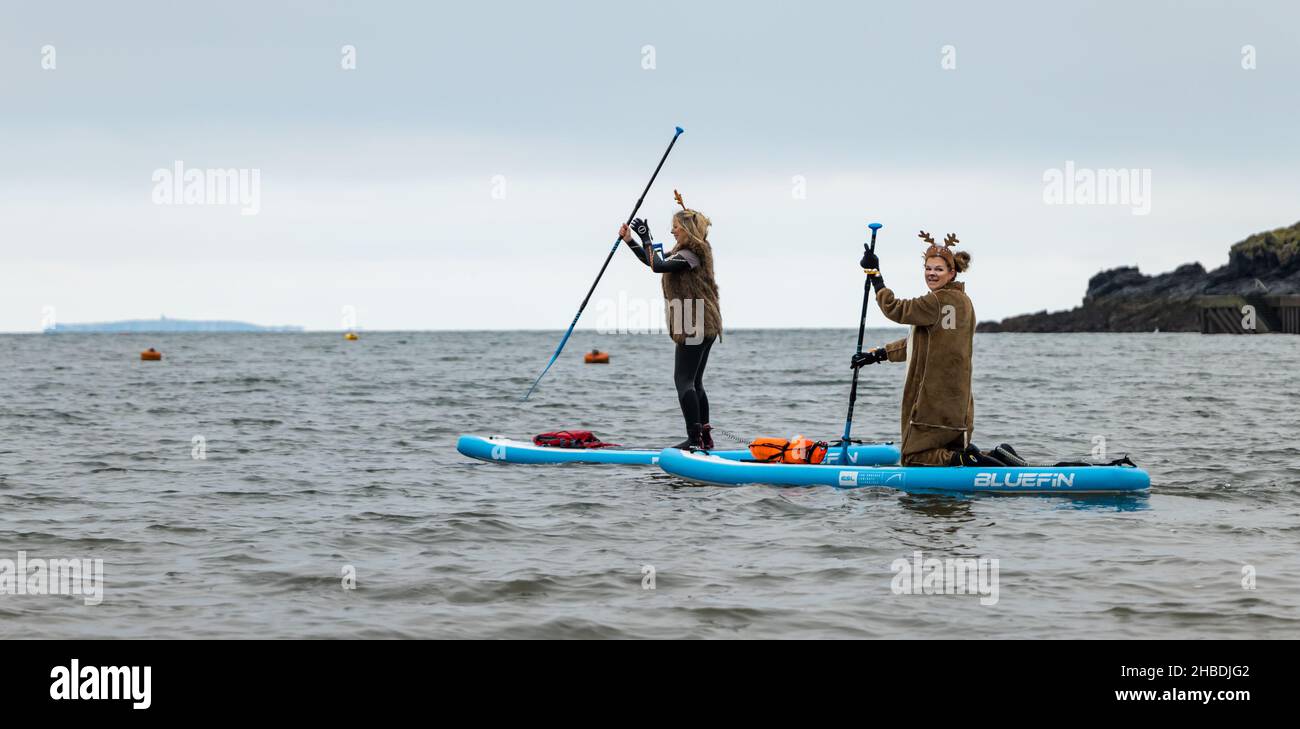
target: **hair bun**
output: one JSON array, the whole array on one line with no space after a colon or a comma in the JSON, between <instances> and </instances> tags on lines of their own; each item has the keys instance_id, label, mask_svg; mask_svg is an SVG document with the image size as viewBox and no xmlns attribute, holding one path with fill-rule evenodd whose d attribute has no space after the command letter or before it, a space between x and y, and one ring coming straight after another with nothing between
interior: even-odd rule
<instances>
[{"instance_id":1,"label":"hair bun","mask_svg":"<svg viewBox=\"0 0 1300 729\"><path fill-rule=\"evenodd\" d=\"M963 272L969 269L971 259L971 254L964 250L955 252L954 254L955 267L957 272Z\"/></svg>"}]
</instances>

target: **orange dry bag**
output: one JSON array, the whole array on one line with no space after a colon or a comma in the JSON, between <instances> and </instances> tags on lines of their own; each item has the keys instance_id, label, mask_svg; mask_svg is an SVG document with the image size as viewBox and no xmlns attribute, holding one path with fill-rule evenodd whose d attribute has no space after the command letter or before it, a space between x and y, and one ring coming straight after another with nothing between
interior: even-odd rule
<instances>
[{"instance_id":1,"label":"orange dry bag","mask_svg":"<svg viewBox=\"0 0 1300 729\"><path fill-rule=\"evenodd\" d=\"M800 438L793 441L782 438L765 437L756 439L750 443L749 450L754 459L761 462L776 462L810 464L819 464L823 462L828 448L828 443L804 438Z\"/></svg>"}]
</instances>

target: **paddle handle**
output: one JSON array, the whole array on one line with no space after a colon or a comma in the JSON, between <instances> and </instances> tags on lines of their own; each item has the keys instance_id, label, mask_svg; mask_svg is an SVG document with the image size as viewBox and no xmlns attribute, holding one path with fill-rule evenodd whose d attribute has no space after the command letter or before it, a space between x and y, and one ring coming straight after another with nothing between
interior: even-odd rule
<instances>
[{"instance_id":1,"label":"paddle handle","mask_svg":"<svg viewBox=\"0 0 1300 729\"><path fill-rule=\"evenodd\" d=\"M616 237L615 241L602 265L598 274L588 290L573 319L548 363L521 400L526 402L540 382L558 358L570 337L577 323L620 244L622 238ZM632 222L677 140L684 131L681 127L677 126L673 137L657 165L649 181L643 190L627 220L627 225Z\"/></svg>"},{"instance_id":2,"label":"paddle handle","mask_svg":"<svg viewBox=\"0 0 1300 729\"><path fill-rule=\"evenodd\" d=\"M841 465L849 465L848 460L852 422L858 387L860 368L854 368L846 422L842 439L842 446ZM869 274L864 285L864 292L859 325L856 353L861 355L865 331L865 319L868 311L871 291L871 279ZM869 224L871 231L871 242L863 245L874 254L878 230L884 226L874 222Z\"/></svg>"}]
</instances>

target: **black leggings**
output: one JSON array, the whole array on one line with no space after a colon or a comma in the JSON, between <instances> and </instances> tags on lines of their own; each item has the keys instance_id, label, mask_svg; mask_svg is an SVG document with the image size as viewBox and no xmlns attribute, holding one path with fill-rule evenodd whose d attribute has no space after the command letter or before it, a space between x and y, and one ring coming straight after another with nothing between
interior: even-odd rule
<instances>
[{"instance_id":1,"label":"black leggings","mask_svg":"<svg viewBox=\"0 0 1300 729\"><path fill-rule=\"evenodd\" d=\"M702 381L710 350L716 337L708 337L698 344L677 343L675 354L674 379L680 405L688 431L693 425L709 423L709 405Z\"/></svg>"}]
</instances>

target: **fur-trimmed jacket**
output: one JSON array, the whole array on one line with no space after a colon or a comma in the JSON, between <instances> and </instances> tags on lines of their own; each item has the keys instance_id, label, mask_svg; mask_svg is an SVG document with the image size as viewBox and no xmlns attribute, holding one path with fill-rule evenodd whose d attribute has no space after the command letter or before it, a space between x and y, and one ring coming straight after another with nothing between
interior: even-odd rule
<instances>
[{"instance_id":1,"label":"fur-trimmed jacket","mask_svg":"<svg viewBox=\"0 0 1300 729\"><path fill-rule=\"evenodd\" d=\"M908 456L938 448L953 448L959 450L967 444L973 431L974 405L971 387L973 340L976 322L972 304L961 282L953 281L941 288L914 299L898 299L889 288L880 289L876 297L882 312L890 321L911 326L909 337L885 345L890 362L908 362L908 367L902 400L901 425L903 462L907 464Z\"/></svg>"},{"instance_id":2,"label":"fur-trimmed jacket","mask_svg":"<svg viewBox=\"0 0 1300 729\"><path fill-rule=\"evenodd\" d=\"M698 315L703 312L703 337L719 337L722 331L718 286L715 281L711 246L705 240L702 244L692 241L675 247L668 255L669 260L675 255L688 259L695 258L694 264L685 270L665 273L660 277L666 306L666 318L671 338L678 343L700 337Z\"/></svg>"}]
</instances>

